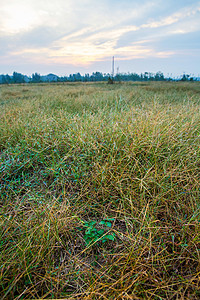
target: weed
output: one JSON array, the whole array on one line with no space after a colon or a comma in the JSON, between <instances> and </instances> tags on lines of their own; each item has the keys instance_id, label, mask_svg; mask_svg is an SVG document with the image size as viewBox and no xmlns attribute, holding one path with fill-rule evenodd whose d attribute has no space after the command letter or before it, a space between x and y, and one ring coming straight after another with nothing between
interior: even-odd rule
<instances>
[{"instance_id":1,"label":"weed","mask_svg":"<svg viewBox=\"0 0 200 300\"><path fill-rule=\"evenodd\" d=\"M87 245L88 246L95 243L100 242L104 243L108 241L114 241L116 237L115 233L109 233L108 230L112 227L112 223L109 221L113 221L115 219L106 219L97 223L97 221L92 221L86 222L84 223L85 233L84 237L83 237ZM103 228L98 228L101 226Z\"/></svg>"}]
</instances>

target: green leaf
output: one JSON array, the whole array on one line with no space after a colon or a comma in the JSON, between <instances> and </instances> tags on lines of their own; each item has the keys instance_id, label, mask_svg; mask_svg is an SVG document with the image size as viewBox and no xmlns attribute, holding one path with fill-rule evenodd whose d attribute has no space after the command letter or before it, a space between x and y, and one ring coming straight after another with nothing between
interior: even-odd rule
<instances>
[{"instance_id":1,"label":"green leaf","mask_svg":"<svg viewBox=\"0 0 200 300\"><path fill-rule=\"evenodd\" d=\"M115 241L113 240L116 238L112 235L106 235L105 238L107 239Z\"/></svg>"},{"instance_id":2,"label":"green leaf","mask_svg":"<svg viewBox=\"0 0 200 300\"><path fill-rule=\"evenodd\" d=\"M100 225L104 225L106 222L107 221L102 221L98 224Z\"/></svg>"},{"instance_id":3,"label":"green leaf","mask_svg":"<svg viewBox=\"0 0 200 300\"><path fill-rule=\"evenodd\" d=\"M85 234L89 234L88 235L91 233L92 229L91 228L87 228L85 232Z\"/></svg>"},{"instance_id":4,"label":"green leaf","mask_svg":"<svg viewBox=\"0 0 200 300\"><path fill-rule=\"evenodd\" d=\"M94 225L98 222L96 221L90 221L89 223L90 225Z\"/></svg>"},{"instance_id":5,"label":"green leaf","mask_svg":"<svg viewBox=\"0 0 200 300\"><path fill-rule=\"evenodd\" d=\"M112 224L110 222L106 222L106 226L108 227L112 227Z\"/></svg>"},{"instance_id":6,"label":"green leaf","mask_svg":"<svg viewBox=\"0 0 200 300\"><path fill-rule=\"evenodd\" d=\"M112 227L112 224L109 222L104 220L100 222L99 225L104 225L108 227Z\"/></svg>"},{"instance_id":7,"label":"green leaf","mask_svg":"<svg viewBox=\"0 0 200 300\"><path fill-rule=\"evenodd\" d=\"M104 231L105 230L102 229L98 230L98 234L101 235L105 234L104 233Z\"/></svg>"}]
</instances>

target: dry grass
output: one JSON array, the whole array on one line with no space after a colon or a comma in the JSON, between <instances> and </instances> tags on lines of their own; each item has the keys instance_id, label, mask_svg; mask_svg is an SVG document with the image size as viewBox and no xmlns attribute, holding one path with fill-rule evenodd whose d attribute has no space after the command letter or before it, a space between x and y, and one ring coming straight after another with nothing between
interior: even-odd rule
<instances>
[{"instance_id":1,"label":"dry grass","mask_svg":"<svg viewBox=\"0 0 200 300\"><path fill-rule=\"evenodd\" d=\"M112 85L100 84L65 84L14 86L0 86L0 172L1 199L0 204L0 294L2 299L178 299L200 299L200 234L199 211L200 207L199 186L200 152L199 134L200 106L199 98L200 88L199 83L184 83L118 84ZM89 221L97 221L93 228L97 233L103 229L105 234L96 241L91 238L91 243L86 244L85 237ZM105 227L101 221L112 217L111 227ZM114 239L101 240L107 235L113 235Z\"/></svg>"}]
</instances>

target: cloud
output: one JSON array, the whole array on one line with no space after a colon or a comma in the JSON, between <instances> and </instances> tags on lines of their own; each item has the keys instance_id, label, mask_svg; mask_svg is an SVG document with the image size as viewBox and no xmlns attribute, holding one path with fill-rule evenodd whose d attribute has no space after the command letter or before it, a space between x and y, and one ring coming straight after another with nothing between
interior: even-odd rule
<instances>
[{"instance_id":1,"label":"cloud","mask_svg":"<svg viewBox=\"0 0 200 300\"><path fill-rule=\"evenodd\" d=\"M12 0L3 2L0 8L0 61L1 65L12 64L21 60L25 64L51 66L71 65L77 68L81 66L85 68L98 62L108 61L113 54L120 62L138 59L163 58L171 58L181 51L184 56L184 49L199 49L199 43L195 42L198 38L200 27L199 17L200 13L200 1L184 0L175 2L171 0L164 2L160 0L144 0L142 3L134 0L103 0L99 1L89 0L45 0L41 1L37 0ZM193 33L193 39L188 36ZM187 41L191 41L189 47Z\"/></svg>"},{"instance_id":2,"label":"cloud","mask_svg":"<svg viewBox=\"0 0 200 300\"><path fill-rule=\"evenodd\" d=\"M194 6L187 8L188 9L183 8L179 11L171 15L169 15L164 18L160 17L155 19L151 19L151 21L142 24L134 31L128 31L118 39L116 48L117 47L127 46L127 44L136 43L144 44L144 45L155 48L159 45L163 50L162 43L163 39L167 37L168 43L165 47L166 47L166 56L169 48L173 50L174 53L176 53L176 43L173 42L178 38L180 34L186 34L187 36L185 39L185 45L187 45L186 41L189 33L197 32L196 37L199 33L200 29L200 24L199 20L200 14L200 4L194 7ZM171 51L168 53L172 53Z\"/></svg>"}]
</instances>

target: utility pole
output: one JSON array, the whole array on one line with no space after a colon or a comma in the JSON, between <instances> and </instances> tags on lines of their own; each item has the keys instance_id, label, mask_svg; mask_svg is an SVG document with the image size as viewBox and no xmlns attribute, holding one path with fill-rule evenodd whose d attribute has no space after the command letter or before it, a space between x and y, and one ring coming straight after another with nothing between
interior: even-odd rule
<instances>
[{"instance_id":1,"label":"utility pole","mask_svg":"<svg viewBox=\"0 0 200 300\"><path fill-rule=\"evenodd\" d=\"M112 64L112 80L114 77L114 57L113 55Z\"/></svg>"},{"instance_id":2,"label":"utility pole","mask_svg":"<svg viewBox=\"0 0 200 300\"><path fill-rule=\"evenodd\" d=\"M113 84L114 82L114 55L112 58L112 69L111 76L109 76L108 80L108 84Z\"/></svg>"}]
</instances>

